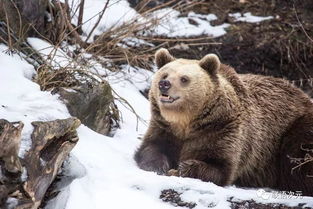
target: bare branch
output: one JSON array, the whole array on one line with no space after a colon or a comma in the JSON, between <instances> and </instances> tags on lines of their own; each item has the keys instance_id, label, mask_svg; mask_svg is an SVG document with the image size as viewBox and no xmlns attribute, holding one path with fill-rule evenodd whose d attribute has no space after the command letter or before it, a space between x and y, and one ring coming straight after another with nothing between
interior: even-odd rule
<instances>
[{"instance_id":1,"label":"bare branch","mask_svg":"<svg viewBox=\"0 0 313 209\"><path fill-rule=\"evenodd\" d=\"M88 35L85 41L85 43L87 43L92 34L99 24L107 8L110 1L111 0L107 0L107 1L102 11L101 12L97 21Z\"/></svg>"},{"instance_id":2,"label":"bare branch","mask_svg":"<svg viewBox=\"0 0 313 209\"><path fill-rule=\"evenodd\" d=\"M302 30L308 39L313 43L313 40L308 34L303 26L304 25L300 22L295 6L295 4L293 4L293 6L295 13L296 18Z\"/></svg>"},{"instance_id":3,"label":"bare branch","mask_svg":"<svg viewBox=\"0 0 313 209\"><path fill-rule=\"evenodd\" d=\"M80 34L82 34L83 30L82 32L82 24L83 20L84 8L85 0L81 0L79 8L78 22L77 25L78 25L77 32Z\"/></svg>"}]
</instances>

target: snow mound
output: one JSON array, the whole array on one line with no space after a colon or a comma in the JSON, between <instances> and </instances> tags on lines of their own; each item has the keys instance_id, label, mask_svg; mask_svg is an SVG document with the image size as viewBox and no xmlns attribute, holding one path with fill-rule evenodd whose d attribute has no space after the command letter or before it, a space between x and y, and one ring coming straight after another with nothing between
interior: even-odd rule
<instances>
[{"instance_id":1,"label":"snow mound","mask_svg":"<svg viewBox=\"0 0 313 209\"><path fill-rule=\"evenodd\" d=\"M146 35L158 35L170 37L190 37L194 36L207 35L211 37L218 37L226 34L225 29L231 25L225 23L217 26L212 26L209 22L218 18L212 14L205 15L197 14L193 12L188 13L187 17L180 17L181 13L177 11L170 8L165 8L160 10L155 11L152 15L153 15L155 19L160 19L160 23L154 27L151 31L144 31L143 34Z\"/></svg>"},{"instance_id":2,"label":"snow mound","mask_svg":"<svg viewBox=\"0 0 313 209\"><path fill-rule=\"evenodd\" d=\"M22 132L22 141L19 155L22 157L26 151L30 148L31 144L30 138L33 128L31 124L32 121L46 121L66 118L70 116L65 106L58 100L58 96L52 95L48 92L41 91L39 85L35 83L31 80L35 73L33 66L24 61L17 54L9 55L9 49L5 46L0 44L0 62L1 66L0 73L0 117L10 121L22 121L25 125Z\"/></svg>"},{"instance_id":3,"label":"snow mound","mask_svg":"<svg viewBox=\"0 0 313 209\"><path fill-rule=\"evenodd\" d=\"M250 13L252 12L248 12L243 14L239 13L235 13L229 14L230 17L234 17L235 19L235 21L245 22L252 23L257 23L267 20L273 19L273 16L263 17L259 16L255 16Z\"/></svg>"},{"instance_id":4,"label":"snow mound","mask_svg":"<svg viewBox=\"0 0 313 209\"><path fill-rule=\"evenodd\" d=\"M92 32L91 37L88 41L91 42L95 36L99 35L107 31L112 30L126 23L149 25L151 21L154 22L156 26L152 26L139 33L142 35L176 37L185 37L205 35L212 37L217 37L226 34L225 28L229 27L229 24L224 24L216 26L212 26L209 22L217 18L214 14L205 15L197 14L193 12L190 12L187 17L180 17L181 13L171 8L165 8L157 10L148 15L143 16L133 9L126 0L116 0L110 1L104 14L98 25L92 33L93 27L97 22L102 10L105 6L105 2L101 0L85 0L84 12L82 29L84 33L81 37L85 40L90 32ZM69 4L71 7L71 12L73 17L72 22L77 25L78 21L78 12L77 8L81 0L70 0ZM137 39L136 42L138 44L142 43L147 45L147 43ZM135 43L129 43L133 45Z\"/></svg>"}]
</instances>

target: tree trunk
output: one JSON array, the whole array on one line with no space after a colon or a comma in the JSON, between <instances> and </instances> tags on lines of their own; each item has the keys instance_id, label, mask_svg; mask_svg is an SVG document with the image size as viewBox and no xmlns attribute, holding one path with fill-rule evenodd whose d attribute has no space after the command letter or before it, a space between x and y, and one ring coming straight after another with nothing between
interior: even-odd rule
<instances>
[{"instance_id":1,"label":"tree trunk","mask_svg":"<svg viewBox=\"0 0 313 209\"><path fill-rule=\"evenodd\" d=\"M2 174L0 177L0 208L11 209L11 208L22 209L37 209L40 205L48 188L55 178L63 162L67 157L69 153L78 141L78 137L75 129L80 125L80 121L76 117L63 120L58 120L47 122L33 122L34 129L30 139L32 144L30 150L28 150L23 159L19 159L18 155L21 139L21 133L23 126L22 122L16 123L11 123L5 120L0 120L0 150L1 170Z\"/></svg>"}]
</instances>

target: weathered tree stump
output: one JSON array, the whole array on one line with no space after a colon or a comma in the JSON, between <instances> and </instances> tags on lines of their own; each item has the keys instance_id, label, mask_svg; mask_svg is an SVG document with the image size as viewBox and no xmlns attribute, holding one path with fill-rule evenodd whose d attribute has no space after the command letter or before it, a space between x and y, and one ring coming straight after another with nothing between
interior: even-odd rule
<instances>
[{"instance_id":1,"label":"weathered tree stump","mask_svg":"<svg viewBox=\"0 0 313 209\"><path fill-rule=\"evenodd\" d=\"M11 209L11 208L22 209L35 209L39 207L43 199L48 188L55 178L63 162L67 157L69 153L78 141L76 129L80 124L79 120L75 118L71 118L63 120L58 120L47 122L33 122L34 130L31 136L32 145L19 164L18 152L20 144L20 136L23 125L20 121L16 127L14 123L10 123L4 120L0 120L0 145L5 141L5 146L9 149L1 149L5 147L0 147L0 158L4 162L1 166L2 175L0 175L0 208ZM24 170L22 172L22 165Z\"/></svg>"}]
</instances>

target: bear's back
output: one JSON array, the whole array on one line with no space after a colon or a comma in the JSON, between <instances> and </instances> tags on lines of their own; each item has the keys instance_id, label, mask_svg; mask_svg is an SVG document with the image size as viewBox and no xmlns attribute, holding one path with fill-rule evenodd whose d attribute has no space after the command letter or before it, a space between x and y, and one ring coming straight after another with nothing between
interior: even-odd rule
<instances>
[{"instance_id":1,"label":"bear's back","mask_svg":"<svg viewBox=\"0 0 313 209\"><path fill-rule=\"evenodd\" d=\"M308 108L312 108L312 103L309 98L304 92L287 81L282 79L266 76L245 74L239 76L247 92L246 107L248 113L250 117L247 117L247 124L253 124L254 122L257 129L268 130L261 135L264 136L268 136L272 133L280 135L285 131L291 123L308 111ZM258 132L258 130L253 130Z\"/></svg>"},{"instance_id":2,"label":"bear's back","mask_svg":"<svg viewBox=\"0 0 313 209\"><path fill-rule=\"evenodd\" d=\"M256 75L252 74L239 74L240 79L243 83L251 100L258 104L262 105L263 102L268 105L273 104L282 105L279 107L283 108L288 105L294 106L295 104L299 109L302 105L306 106L308 102L311 103L309 97L300 89L296 87L288 81L283 79L269 76Z\"/></svg>"},{"instance_id":3,"label":"bear's back","mask_svg":"<svg viewBox=\"0 0 313 209\"><path fill-rule=\"evenodd\" d=\"M243 137L247 142L244 147L243 153L249 153L248 157L244 155L240 163L242 179L249 179L250 186L261 186L270 185L278 179L274 178L277 167L272 165L279 164L279 160L275 158L275 153L279 153L279 150L285 135L297 120L310 112L313 112L312 103L310 99L304 92L287 81L282 79L266 76L247 74L241 74L239 77L243 84L247 92L246 105L244 109L245 115L242 122L243 132ZM249 178L255 175L254 171L261 168L262 172L257 175L258 179ZM263 182L262 184L258 182Z\"/></svg>"}]
</instances>

